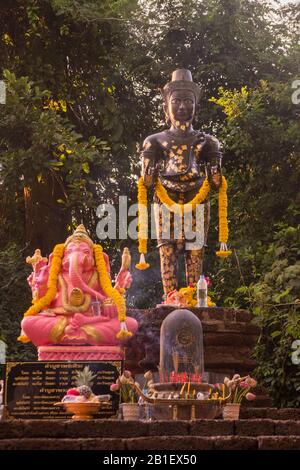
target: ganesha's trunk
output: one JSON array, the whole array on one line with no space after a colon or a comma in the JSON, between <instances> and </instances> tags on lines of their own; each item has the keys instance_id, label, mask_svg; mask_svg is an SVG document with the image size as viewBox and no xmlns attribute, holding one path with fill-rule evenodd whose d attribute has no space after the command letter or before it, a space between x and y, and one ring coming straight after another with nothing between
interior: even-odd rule
<instances>
[{"instance_id":1,"label":"ganesha's trunk","mask_svg":"<svg viewBox=\"0 0 300 470\"><path fill-rule=\"evenodd\" d=\"M100 300L103 301L106 297L100 293L96 291L87 285L83 279L83 265L85 261L84 256L77 253L73 253L70 257L69 271L69 275L71 283L72 288L77 288L81 289L85 293L87 293Z\"/></svg>"}]
</instances>

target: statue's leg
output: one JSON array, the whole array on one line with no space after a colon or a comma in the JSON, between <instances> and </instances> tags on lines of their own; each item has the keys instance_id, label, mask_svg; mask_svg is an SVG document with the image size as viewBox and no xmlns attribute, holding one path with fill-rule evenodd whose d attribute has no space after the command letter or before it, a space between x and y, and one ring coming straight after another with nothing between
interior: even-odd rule
<instances>
[{"instance_id":1,"label":"statue's leg","mask_svg":"<svg viewBox=\"0 0 300 470\"><path fill-rule=\"evenodd\" d=\"M203 248L199 250L187 250L185 253L185 259L186 277L187 285L191 284L195 284L197 283L202 272L203 266L203 262L204 248Z\"/></svg>"},{"instance_id":2,"label":"statue's leg","mask_svg":"<svg viewBox=\"0 0 300 470\"><path fill-rule=\"evenodd\" d=\"M161 272L163 287L165 297L170 292L178 287L177 275L178 263L178 259L177 248L175 244L166 244L159 247L160 256Z\"/></svg>"},{"instance_id":3,"label":"statue's leg","mask_svg":"<svg viewBox=\"0 0 300 470\"><path fill-rule=\"evenodd\" d=\"M168 212L162 206L157 196L155 194L154 201L155 202L154 209L155 221L157 241L159 249L160 257L161 274L164 293L164 297L166 298L167 294L178 287L177 275L178 257L178 252L175 240L174 242L170 241L174 239L174 217L172 213L168 216Z\"/></svg>"},{"instance_id":4,"label":"statue's leg","mask_svg":"<svg viewBox=\"0 0 300 470\"><path fill-rule=\"evenodd\" d=\"M200 276L203 272L203 263L205 247L204 246L200 249L188 250L185 251L185 259L186 277L187 285L191 284L196 284L198 281ZM210 204L208 200L204 205L204 244L206 244L208 234L210 218ZM193 226L193 230L195 233L197 229L195 213L193 213L193 218L192 222Z\"/></svg>"},{"instance_id":5,"label":"statue's leg","mask_svg":"<svg viewBox=\"0 0 300 470\"><path fill-rule=\"evenodd\" d=\"M120 323L117 316L113 318L106 322L99 321L98 323L88 324L82 326L81 329L86 334L89 344L96 345L118 345L122 341L117 339L117 335L120 330ZM138 330L138 325L137 321L133 318L127 316L126 323L127 330L134 334Z\"/></svg>"},{"instance_id":6,"label":"statue's leg","mask_svg":"<svg viewBox=\"0 0 300 470\"><path fill-rule=\"evenodd\" d=\"M41 346L49 344L53 344L58 343L64 332L64 330L67 325L68 321L65 316L50 316L39 314L32 316L28 316L23 319L21 324L22 328L26 335L31 341L31 342L37 346Z\"/></svg>"}]
</instances>

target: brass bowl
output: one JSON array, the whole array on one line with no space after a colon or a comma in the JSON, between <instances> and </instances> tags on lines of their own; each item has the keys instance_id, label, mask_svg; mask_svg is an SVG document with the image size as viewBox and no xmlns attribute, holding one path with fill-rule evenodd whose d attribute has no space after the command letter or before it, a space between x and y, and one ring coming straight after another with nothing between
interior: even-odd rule
<instances>
[{"instance_id":1,"label":"brass bowl","mask_svg":"<svg viewBox=\"0 0 300 470\"><path fill-rule=\"evenodd\" d=\"M106 402L98 402L100 403L92 402L59 402L54 404L56 406L63 406L67 413L73 414L72 419L75 420L89 420L93 419L94 415L98 413L100 409L101 405L106 405L110 403Z\"/></svg>"}]
</instances>

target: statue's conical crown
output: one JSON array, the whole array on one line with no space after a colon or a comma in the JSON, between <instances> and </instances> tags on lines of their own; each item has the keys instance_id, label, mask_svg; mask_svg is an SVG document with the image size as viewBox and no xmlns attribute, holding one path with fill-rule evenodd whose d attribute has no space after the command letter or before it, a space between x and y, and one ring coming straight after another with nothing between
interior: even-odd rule
<instances>
[{"instance_id":1,"label":"statue's conical crown","mask_svg":"<svg viewBox=\"0 0 300 470\"><path fill-rule=\"evenodd\" d=\"M80 224L75 230L73 234L69 237L67 239L65 243L65 247L68 243L73 242L77 243L81 242L85 242L88 243L92 248L93 246L93 242L90 237L89 237L85 228L83 224Z\"/></svg>"},{"instance_id":2,"label":"statue's conical crown","mask_svg":"<svg viewBox=\"0 0 300 470\"><path fill-rule=\"evenodd\" d=\"M197 84L193 80L192 75L190 71L186 69L176 69L172 74L171 82L167 83L164 87L162 91L163 96L166 102L174 90L189 90L193 92L198 103L200 97L201 91Z\"/></svg>"}]
</instances>

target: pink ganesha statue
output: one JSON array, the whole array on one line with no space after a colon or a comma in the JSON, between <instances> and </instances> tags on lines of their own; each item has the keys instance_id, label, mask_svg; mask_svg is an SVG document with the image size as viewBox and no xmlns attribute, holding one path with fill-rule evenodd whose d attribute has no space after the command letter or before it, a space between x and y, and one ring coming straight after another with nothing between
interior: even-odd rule
<instances>
[{"instance_id":1,"label":"pink ganesha statue","mask_svg":"<svg viewBox=\"0 0 300 470\"><path fill-rule=\"evenodd\" d=\"M126 308L124 295L125 289L131 287L132 277L128 269L130 265L130 252L125 247L122 258L122 266L113 287L110 278L110 269L108 256L103 252L101 245L95 245L89 237L83 225L80 225L64 244L56 245L48 260L41 256L40 250L36 250L35 255L25 260L33 266L33 272L28 278L28 282L32 290L33 298L32 305L25 313L22 322L22 332L18 339L23 342L32 341L36 346L57 345L71 345L116 346L131 336L137 329L138 325L135 319L126 317Z\"/></svg>"}]
</instances>

